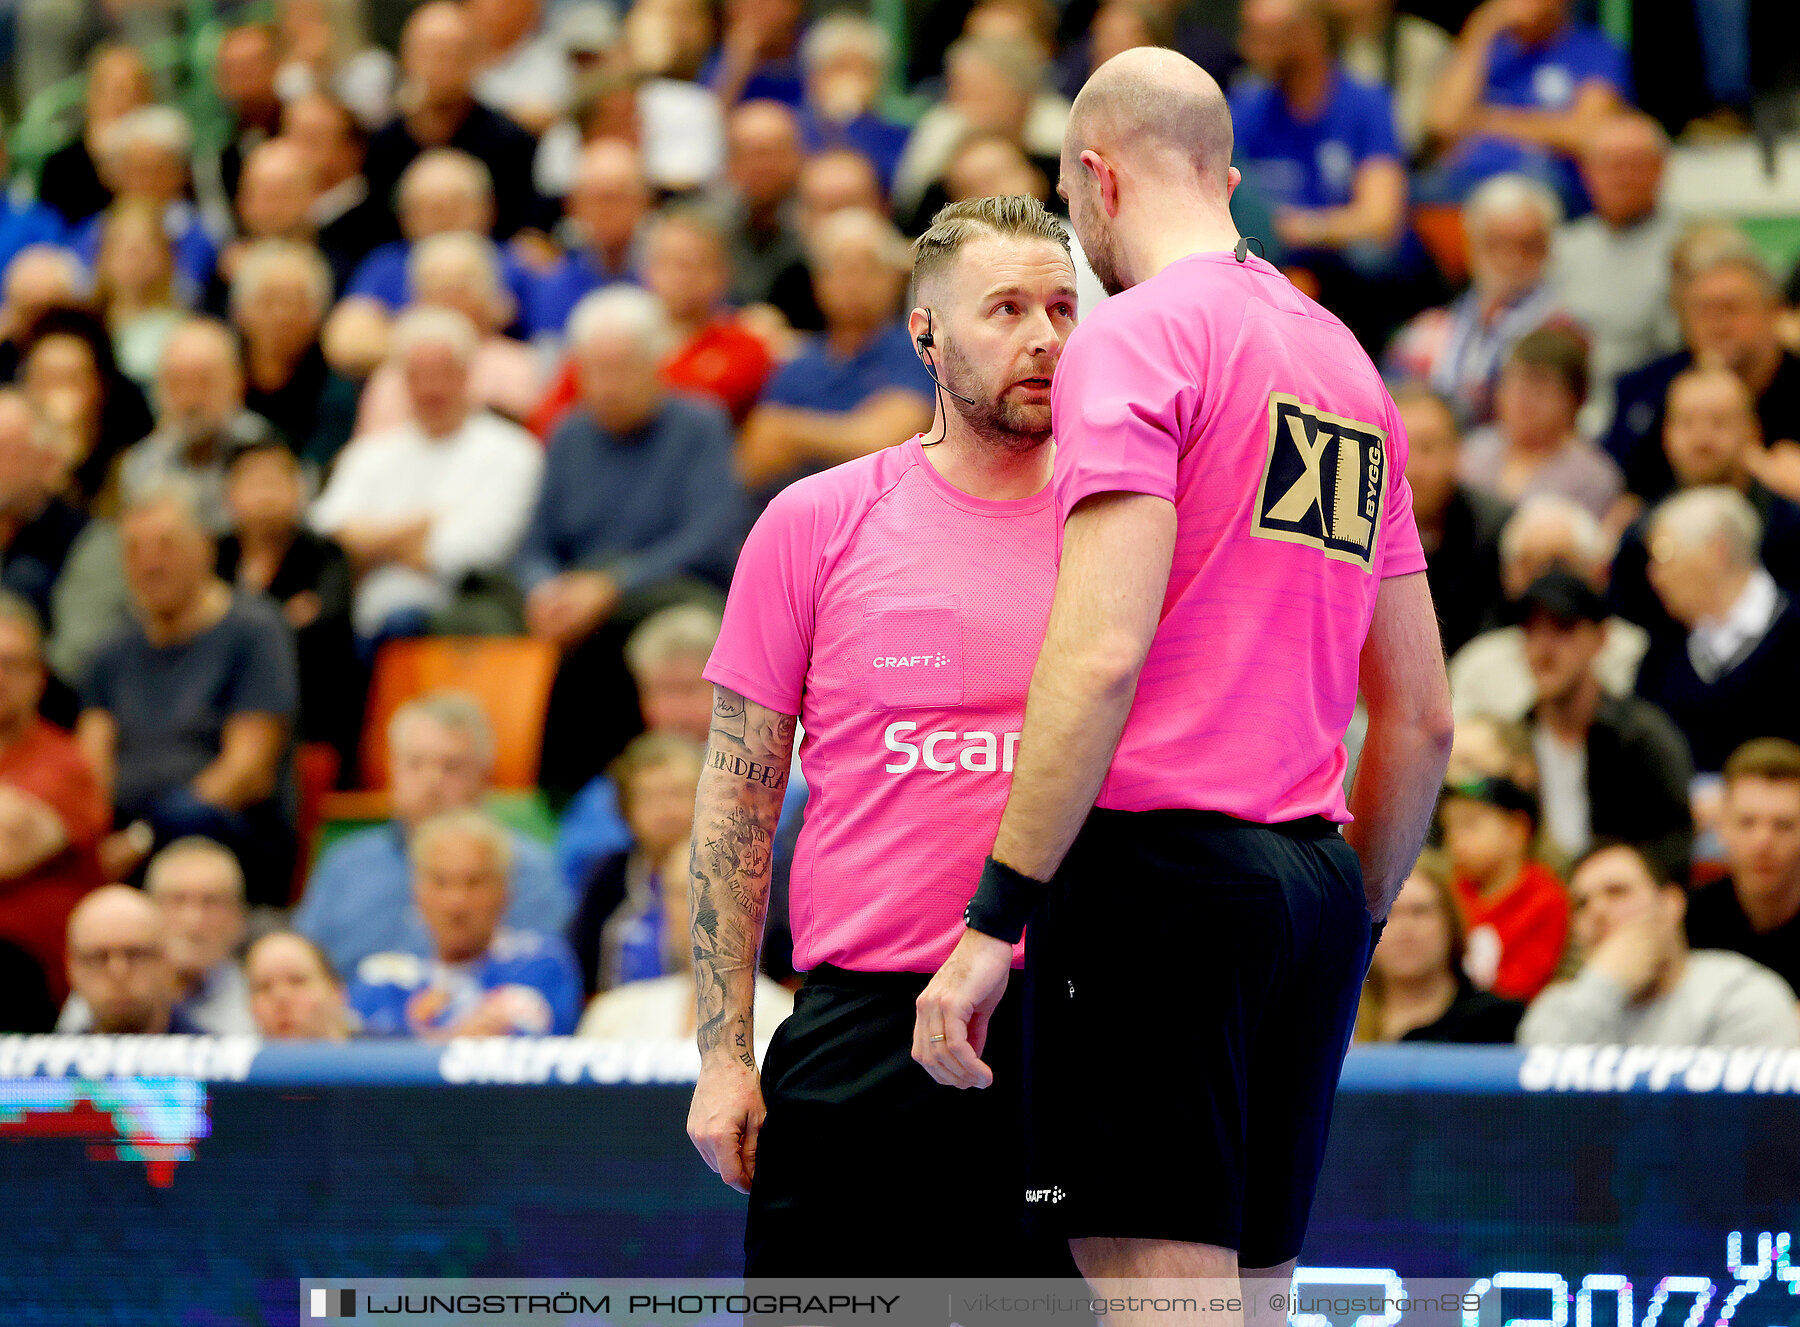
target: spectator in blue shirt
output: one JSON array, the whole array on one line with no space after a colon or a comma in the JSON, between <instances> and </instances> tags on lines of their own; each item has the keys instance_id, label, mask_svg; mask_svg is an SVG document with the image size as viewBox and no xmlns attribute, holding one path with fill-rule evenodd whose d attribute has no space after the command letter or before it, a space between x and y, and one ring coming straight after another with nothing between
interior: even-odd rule
<instances>
[{"instance_id":1,"label":"spectator in blue shirt","mask_svg":"<svg viewBox=\"0 0 1800 1327\"><path fill-rule=\"evenodd\" d=\"M634 241L653 198L638 149L620 139L602 139L587 146L580 156L567 201L567 224L575 243L551 268L533 278L524 321L531 336L561 338L571 312L584 295L610 284L633 279Z\"/></svg>"},{"instance_id":2,"label":"spectator in blue shirt","mask_svg":"<svg viewBox=\"0 0 1800 1327\"><path fill-rule=\"evenodd\" d=\"M215 550L192 485L173 478L129 498L118 523L123 563L135 610L130 622L95 655L83 692L76 739L113 796L118 830L99 844L101 865L109 879L127 880L154 848L196 833L232 849L244 867L252 904L284 901L293 864L292 793L288 754L299 695L292 631L270 600L236 593L214 574Z\"/></svg>"},{"instance_id":3,"label":"spectator in blue shirt","mask_svg":"<svg viewBox=\"0 0 1800 1327\"><path fill-rule=\"evenodd\" d=\"M1449 151L1443 184L1459 199L1485 179L1504 173L1531 173L1556 188L1571 212L1585 212L1585 195L1573 164L1590 132L1607 116L1623 108L1630 92L1627 55L1601 30L1571 20L1572 0L1485 0L1465 24L1432 98L1427 128Z\"/></svg>"},{"instance_id":4,"label":"spectator in blue shirt","mask_svg":"<svg viewBox=\"0 0 1800 1327\"><path fill-rule=\"evenodd\" d=\"M805 89L797 54L804 15L802 0L729 0L724 9L721 44L702 70L698 82L713 91L722 106L730 108L743 101L774 100L798 109L804 99Z\"/></svg>"},{"instance_id":5,"label":"spectator in blue shirt","mask_svg":"<svg viewBox=\"0 0 1800 1327\"><path fill-rule=\"evenodd\" d=\"M587 995L627 982L653 979L687 969L680 951L687 943L685 887L696 790L705 755L705 747L674 731L638 735L608 769L632 839L626 848L597 862L583 883L582 899L569 932Z\"/></svg>"},{"instance_id":6,"label":"spectator in blue shirt","mask_svg":"<svg viewBox=\"0 0 1800 1327\"><path fill-rule=\"evenodd\" d=\"M1244 56L1263 78L1239 89L1230 99L1237 154L1273 207L1275 232L1288 251L1289 264L1311 271L1320 284L1320 298L1372 347L1378 347L1402 316L1417 309L1395 308L1393 281L1400 275L1407 197L1406 173L1388 90L1356 79L1334 58L1325 14L1317 0L1245 0L1239 29Z\"/></svg>"},{"instance_id":7,"label":"spectator in blue shirt","mask_svg":"<svg viewBox=\"0 0 1800 1327\"><path fill-rule=\"evenodd\" d=\"M432 943L427 953L387 952L373 954L359 962L349 998L366 1034L440 1040L458 1036L565 1035L573 1031L581 1009L580 975L567 944L559 936L504 927L513 842L505 829L482 812L468 808L446 812L419 825L410 845L413 899Z\"/></svg>"},{"instance_id":8,"label":"spectator in blue shirt","mask_svg":"<svg viewBox=\"0 0 1800 1327\"><path fill-rule=\"evenodd\" d=\"M569 344L578 379L578 403L551 435L542 488L516 563L516 576L527 593L526 618L530 633L566 651L550 705L541 780L554 793L572 794L603 768L638 729L632 684L622 658L624 640L639 621L670 603L715 596L728 577L747 523L741 491L731 469L731 426L724 409L711 401L665 391L656 370L673 343L672 327L659 300L636 287L620 285L586 296L569 319Z\"/></svg>"},{"instance_id":9,"label":"spectator in blue shirt","mask_svg":"<svg viewBox=\"0 0 1800 1327\"><path fill-rule=\"evenodd\" d=\"M3 187L10 174L10 169L4 137L0 135L0 272L4 270L21 250L32 244L60 244L65 233L63 221L56 211L36 200Z\"/></svg>"},{"instance_id":10,"label":"spectator in blue shirt","mask_svg":"<svg viewBox=\"0 0 1800 1327\"><path fill-rule=\"evenodd\" d=\"M808 155L832 147L846 147L861 153L876 166L883 191L891 190L895 173L911 128L882 117L875 110L888 76L892 44L885 30L871 19L839 11L811 26L802 47L807 97L802 110L802 130Z\"/></svg>"},{"instance_id":11,"label":"spectator in blue shirt","mask_svg":"<svg viewBox=\"0 0 1800 1327\"><path fill-rule=\"evenodd\" d=\"M103 145L107 176L114 184L117 198L140 198L160 209L179 271L194 292L204 291L211 279L217 259L217 244L202 223L199 211L188 199L192 131L180 111L161 105L141 107L122 116L105 134ZM104 216L96 215L81 225L70 239L70 247L91 272L97 263Z\"/></svg>"},{"instance_id":12,"label":"spectator in blue shirt","mask_svg":"<svg viewBox=\"0 0 1800 1327\"><path fill-rule=\"evenodd\" d=\"M415 244L443 233L466 231L485 236L490 232L495 205L492 179L486 167L476 158L453 147L427 150L407 167L396 190L400 227L405 238L377 246L358 266L338 304L331 310L320 339L327 360L335 371L360 381L386 357L391 320L413 302L409 261ZM505 247L499 251L502 278L518 309L526 309L532 296L532 276Z\"/></svg>"},{"instance_id":13,"label":"spectator in blue shirt","mask_svg":"<svg viewBox=\"0 0 1800 1327\"><path fill-rule=\"evenodd\" d=\"M430 954L430 938L410 895L408 843L426 821L452 810L478 807L488 790L495 741L486 715L477 701L463 693L439 692L420 697L397 710L389 724L389 784L395 818L389 823L364 829L333 844L316 865L294 917L294 928L319 946L339 971L352 972L364 957L382 951ZM560 879L553 856L546 846L516 833L511 836L509 903L504 920L522 930L559 934L573 910L573 896Z\"/></svg>"},{"instance_id":14,"label":"spectator in blue shirt","mask_svg":"<svg viewBox=\"0 0 1800 1327\"><path fill-rule=\"evenodd\" d=\"M899 312L911 265L910 249L888 220L862 209L845 209L826 218L809 238L815 291L826 330L775 375L745 425L738 443L738 472L763 502L795 479L894 444L930 426L933 391Z\"/></svg>"}]
</instances>

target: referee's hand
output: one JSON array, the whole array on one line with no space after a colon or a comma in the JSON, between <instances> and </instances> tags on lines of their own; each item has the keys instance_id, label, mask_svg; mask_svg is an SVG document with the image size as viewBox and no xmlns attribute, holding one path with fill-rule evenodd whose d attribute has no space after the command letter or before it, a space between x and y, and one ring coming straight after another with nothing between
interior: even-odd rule
<instances>
[{"instance_id":1,"label":"referee's hand","mask_svg":"<svg viewBox=\"0 0 1800 1327\"><path fill-rule=\"evenodd\" d=\"M687 1133L707 1165L734 1189L747 1194L753 1179L758 1138L766 1113L758 1072L733 1060L721 1057L703 1064L689 1112Z\"/></svg>"},{"instance_id":2,"label":"referee's hand","mask_svg":"<svg viewBox=\"0 0 1800 1327\"><path fill-rule=\"evenodd\" d=\"M912 1055L938 1083L959 1088L985 1088L993 1083L993 1072L979 1057L984 1047L991 1017L1005 991L1011 970L1013 947L1005 941L970 929L965 931L954 950L918 998Z\"/></svg>"}]
</instances>

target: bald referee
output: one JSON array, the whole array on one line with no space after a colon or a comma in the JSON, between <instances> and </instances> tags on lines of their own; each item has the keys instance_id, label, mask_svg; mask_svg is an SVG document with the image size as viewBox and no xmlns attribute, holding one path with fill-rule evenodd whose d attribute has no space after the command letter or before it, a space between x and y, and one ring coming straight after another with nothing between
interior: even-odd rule
<instances>
[{"instance_id":1,"label":"bald referee","mask_svg":"<svg viewBox=\"0 0 1800 1327\"><path fill-rule=\"evenodd\" d=\"M1241 243L1231 219L1231 120L1217 84L1181 55L1144 47L1111 59L1083 87L1067 124L1059 186L1093 271L1112 294L1069 339L1053 389L1056 503L1064 537L1051 618L1033 676L1011 795L957 947L920 999L913 1054L940 1083L981 1088L998 1077L980 1058L982 1019L1007 984L1011 953L1027 918L1035 1146L1028 1184L1089 1278L1288 1276L1300 1251L1372 935L1416 857L1446 764L1451 727L1447 681L1406 482L1403 426L1372 364L1345 327ZM1361 687L1371 716L1368 737L1347 808L1342 738Z\"/></svg>"}]
</instances>

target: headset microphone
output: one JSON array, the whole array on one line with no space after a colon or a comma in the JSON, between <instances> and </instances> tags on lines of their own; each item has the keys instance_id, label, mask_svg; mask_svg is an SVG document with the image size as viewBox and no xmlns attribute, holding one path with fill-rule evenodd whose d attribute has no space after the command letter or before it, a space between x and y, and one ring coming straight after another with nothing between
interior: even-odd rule
<instances>
[{"instance_id":1,"label":"headset microphone","mask_svg":"<svg viewBox=\"0 0 1800 1327\"><path fill-rule=\"evenodd\" d=\"M1234 256L1237 262L1241 264L1246 261L1251 246L1254 245L1257 256L1264 257L1264 250L1261 241L1253 236L1245 236L1240 239L1234 250Z\"/></svg>"},{"instance_id":2,"label":"headset microphone","mask_svg":"<svg viewBox=\"0 0 1800 1327\"><path fill-rule=\"evenodd\" d=\"M937 388L947 394L969 405L973 406L977 404L976 400L952 389L942 382L934 370L931 360L928 356L923 364L927 374ZM929 347L931 340L929 334L922 334L918 339L923 346Z\"/></svg>"},{"instance_id":3,"label":"headset microphone","mask_svg":"<svg viewBox=\"0 0 1800 1327\"><path fill-rule=\"evenodd\" d=\"M928 353L936 344L931 328L932 311L927 309L927 329L916 336L915 341L920 349L922 362L928 376L938 390L971 406L979 404L975 399L949 388L938 376L932 356Z\"/></svg>"}]
</instances>

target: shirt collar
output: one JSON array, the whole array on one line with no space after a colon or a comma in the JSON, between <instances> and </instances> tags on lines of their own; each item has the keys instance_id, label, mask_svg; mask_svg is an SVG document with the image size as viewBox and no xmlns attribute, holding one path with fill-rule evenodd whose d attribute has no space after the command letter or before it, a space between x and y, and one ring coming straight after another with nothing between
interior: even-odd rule
<instances>
[{"instance_id":1,"label":"shirt collar","mask_svg":"<svg viewBox=\"0 0 1800 1327\"><path fill-rule=\"evenodd\" d=\"M1725 673L1751 648L1766 635L1780 608L1780 592L1770 573L1759 566L1752 573L1736 600L1721 617L1700 621L1690 634L1688 644L1690 660L1703 681L1712 682Z\"/></svg>"},{"instance_id":2,"label":"shirt collar","mask_svg":"<svg viewBox=\"0 0 1800 1327\"><path fill-rule=\"evenodd\" d=\"M324 226L339 219L368 198L369 188L366 178L359 173L318 194L309 210L311 219L318 226Z\"/></svg>"}]
</instances>

